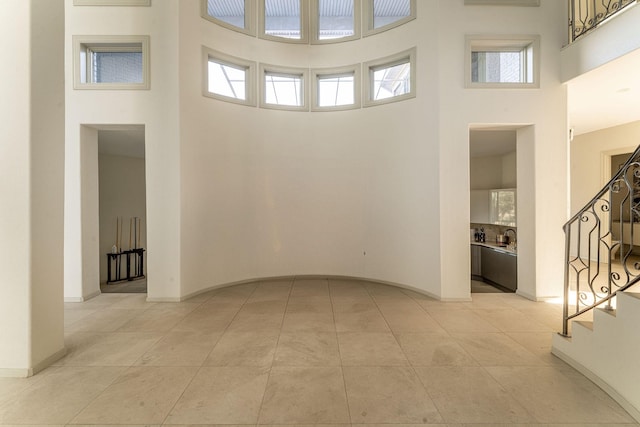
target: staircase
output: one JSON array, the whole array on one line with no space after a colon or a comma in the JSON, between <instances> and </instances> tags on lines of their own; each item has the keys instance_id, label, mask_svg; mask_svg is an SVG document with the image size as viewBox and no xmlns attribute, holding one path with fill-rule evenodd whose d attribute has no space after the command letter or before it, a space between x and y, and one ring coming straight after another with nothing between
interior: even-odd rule
<instances>
[{"instance_id":1,"label":"staircase","mask_svg":"<svg viewBox=\"0 0 640 427\"><path fill-rule=\"evenodd\" d=\"M616 310L596 308L593 314L593 321L576 320L572 322L572 334L571 338L558 334L553 335L552 353L565 361L599 386L620 404L630 415L640 422L640 293L622 292L617 295L617 306Z\"/></svg>"},{"instance_id":2,"label":"staircase","mask_svg":"<svg viewBox=\"0 0 640 427\"><path fill-rule=\"evenodd\" d=\"M565 236L565 280L563 318L563 332L553 336L552 353L571 365L601 387L640 423L640 256L633 252L634 236L637 244L640 233L640 146L625 164L602 190L564 226Z\"/></svg>"}]
</instances>

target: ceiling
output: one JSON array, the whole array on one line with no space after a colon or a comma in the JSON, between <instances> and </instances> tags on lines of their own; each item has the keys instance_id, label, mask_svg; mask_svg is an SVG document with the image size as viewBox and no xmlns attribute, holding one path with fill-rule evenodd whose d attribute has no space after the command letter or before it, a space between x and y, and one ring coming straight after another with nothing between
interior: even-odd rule
<instances>
[{"instance_id":1,"label":"ceiling","mask_svg":"<svg viewBox=\"0 0 640 427\"><path fill-rule=\"evenodd\" d=\"M516 151L516 129L504 128L506 129L471 129L469 135L470 158L501 156L511 152Z\"/></svg>"},{"instance_id":2,"label":"ceiling","mask_svg":"<svg viewBox=\"0 0 640 427\"><path fill-rule=\"evenodd\" d=\"M580 76L568 82L568 106L569 122L576 135L640 120L640 78L637 73L640 68L640 49L639 49Z\"/></svg>"},{"instance_id":3,"label":"ceiling","mask_svg":"<svg viewBox=\"0 0 640 427\"><path fill-rule=\"evenodd\" d=\"M134 125L130 126L125 126L120 129L98 129L98 148L99 154L115 155L120 156L141 158L145 158L145 129L143 125Z\"/></svg>"}]
</instances>

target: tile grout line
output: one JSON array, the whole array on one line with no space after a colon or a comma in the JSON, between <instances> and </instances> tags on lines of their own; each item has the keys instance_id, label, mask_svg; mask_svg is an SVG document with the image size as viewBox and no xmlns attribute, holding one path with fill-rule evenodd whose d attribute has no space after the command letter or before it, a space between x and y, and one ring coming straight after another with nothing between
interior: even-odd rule
<instances>
[{"instance_id":1,"label":"tile grout line","mask_svg":"<svg viewBox=\"0 0 640 427\"><path fill-rule=\"evenodd\" d=\"M262 414L266 393L271 377L273 366L277 352L286 314L286 312L296 279L296 276L294 276L290 279L290 285L289 292L287 298L287 302L285 305L284 311L280 325L280 329L274 350L270 367L268 368L268 372L264 390L262 396L255 425L257 426L260 425L260 418Z\"/></svg>"},{"instance_id":2,"label":"tile grout line","mask_svg":"<svg viewBox=\"0 0 640 427\"><path fill-rule=\"evenodd\" d=\"M329 294L329 299L330 301L336 340L337 347L340 364L340 369L343 382L343 387L347 409L347 413L349 418L349 422L353 425L354 420L351 415L351 406L349 400L349 396L347 392L346 381L342 356L338 334L336 322L335 313L333 305L333 299L331 291L330 281L331 280L327 279Z\"/></svg>"}]
</instances>

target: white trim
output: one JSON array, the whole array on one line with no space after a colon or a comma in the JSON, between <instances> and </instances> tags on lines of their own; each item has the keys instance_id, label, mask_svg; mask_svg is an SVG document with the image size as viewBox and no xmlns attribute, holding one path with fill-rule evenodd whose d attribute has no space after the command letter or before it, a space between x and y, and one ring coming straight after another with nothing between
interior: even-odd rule
<instances>
[{"instance_id":1,"label":"white trim","mask_svg":"<svg viewBox=\"0 0 640 427\"><path fill-rule=\"evenodd\" d=\"M410 49L387 57L367 62L363 64L363 79L365 87L363 93L363 106L367 107L397 102L416 97L416 62L417 49L414 47ZM409 62L410 68L410 90L408 93L388 98L378 100L374 100L372 96L373 88L374 83L372 77L373 72L379 69L397 65Z\"/></svg>"},{"instance_id":2,"label":"white trim","mask_svg":"<svg viewBox=\"0 0 640 427\"><path fill-rule=\"evenodd\" d=\"M344 110L357 109L361 107L361 68L360 64L334 68L312 69L311 72L311 111L340 111ZM352 73L354 80L354 103L345 105L335 106L319 106L319 79L323 77L328 77L346 75L348 75Z\"/></svg>"},{"instance_id":3,"label":"white trim","mask_svg":"<svg viewBox=\"0 0 640 427\"><path fill-rule=\"evenodd\" d=\"M73 5L76 6L151 6L151 0L73 0Z\"/></svg>"},{"instance_id":4,"label":"white trim","mask_svg":"<svg viewBox=\"0 0 640 427\"><path fill-rule=\"evenodd\" d=\"M465 6L482 5L508 6L515 6L536 7L540 6L540 0L464 0Z\"/></svg>"},{"instance_id":5,"label":"white trim","mask_svg":"<svg viewBox=\"0 0 640 427\"><path fill-rule=\"evenodd\" d=\"M78 35L72 36L73 44L73 62L74 66L73 73L74 74L73 85L74 89L89 90L97 89L102 90L150 90L150 37L145 35L94 35L90 36ZM134 45L139 45L142 55L142 83L87 83L81 81L81 63L80 58L82 49L96 47L101 50L112 51L126 51Z\"/></svg>"},{"instance_id":6,"label":"white trim","mask_svg":"<svg viewBox=\"0 0 640 427\"><path fill-rule=\"evenodd\" d=\"M358 0L354 0L353 19L353 28L354 34L351 36L329 39L319 39L320 25L319 5L321 0L311 0L310 13L310 34L311 44L330 44L339 43L347 41L357 40L361 38L361 18L362 14L361 9L361 2Z\"/></svg>"},{"instance_id":7,"label":"white trim","mask_svg":"<svg viewBox=\"0 0 640 427\"><path fill-rule=\"evenodd\" d=\"M465 35L465 88L514 89L536 89L540 87L540 35ZM520 50L524 57L522 61L522 69L525 74L522 78L525 82L514 83L506 82L472 82L472 52L500 51L515 51ZM529 49L531 49L531 58L526 58ZM526 82L530 78L532 82ZM527 71L530 67L531 71Z\"/></svg>"},{"instance_id":8,"label":"white trim","mask_svg":"<svg viewBox=\"0 0 640 427\"><path fill-rule=\"evenodd\" d=\"M208 4L207 0L201 0L201 17L207 20L225 28L252 36L256 36L256 20L254 15L256 8L256 0L244 0L244 17L245 27L239 27L219 19L213 16L208 14Z\"/></svg>"},{"instance_id":9,"label":"white trim","mask_svg":"<svg viewBox=\"0 0 640 427\"><path fill-rule=\"evenodd\" d=\"M202 94L207 97L238 104L256 107L256 63L222 53L206 47L202 45L202 74L203 78L202 87ZM245 95L246 99L240 99L214 93L208 90L208 65L211 60L215 62L220 63L239 68L245 68Z\"/></svg>"},{"instance_id":10,"label":"white trim","mask_svg":"<svg viewBox=\"0 0 640 427\"><path fill-rule=\"evenodd\" d=\"M260 82L260 100L259 104L261 108L294 111L309 111L309 96L308 69L301 68L283 67L265 64L260 64L259 78ZM301 79L302 105L298 106L271 104L266 102L265 74L274 74L288 76L299 76Z\"/></svg>"},{"instance_id":11,"label":"white trim","mask_svg":"<svg viewBox=\"0 0 640 427\"><path fill-rule=\"evenodd\" d=\"M363 0L363 14L362 18L363 26L363 37L367 37L376 34L401 26L417 18L417 0L410 0L410 15L383 26L375 28L374 25L374 2L377 0Z\"/></svg>"},{"instance_id":12,"label":"white trim","mask_svg":"<svg viewBox=\"0 0 640 427\"><path fill-rule=\"evenodd\" d=\"M265 4L265 0L259 0L259 8L258 15L259 29L258 36L263 39L286 43L301 44L309 44L309 0L298 0L300 3L300 38L298 39L275 36L272 36L265 33L265 29L266 25L265 20L265 13L266 9Z\"/></svg>"}]
</instances>

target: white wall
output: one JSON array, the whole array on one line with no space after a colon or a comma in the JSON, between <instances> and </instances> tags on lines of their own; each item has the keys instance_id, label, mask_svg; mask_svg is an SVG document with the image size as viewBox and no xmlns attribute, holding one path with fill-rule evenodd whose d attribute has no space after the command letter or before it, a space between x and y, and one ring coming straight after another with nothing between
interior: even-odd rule
<instances>
[{"instance_id":1,"label":"white wall","mask_svg":"<svg viewBox=\"0 0 640 427\"><path fill-rule=\"evenodd\" d=\"M566 218L567 188L567 128L566 90L560 81L560 49L564 42L566 30L566 3L549 0L542 0L540 8L487 6L464 7L462 3L441 0L439 4L438 20L439 118L440 174L441 247L442 297L462 295L468 288L469 270L460 268L468 259L468 228L469 216L468 177L463 172L468 169L468 136L470 124L493 124L532 125L518 130L517 155L517 182L519 194L529 196L518 198L518 259L519 281L521 271L535 272L528 285L519 282L519 294L535 299L561 295L563 271L563 241L562 225ZM541 89L528 90L464 89L464 34L492 34L497 32L501 34L539 34L541 38Z\"/></svg>"},{"instance_id":2,"label":"white wall","mask_svg":"<svg viewBox=\"0 0 640 427\"><path fill-rule=\"evenodd\" d=\"M611 177L608 173L610 169L605 167L605 162L610 162L610 157L614 155L633 152L640 142L640 121L575 136L571 144L571 213L574 214L590 201Z\"/></svg>"},{"instance_id":3,"label":"white wall","mask_svg":"<svg viewBox=\"0 0 640 427\"><path fill-rule=\"evenodd\" d=\"M67 153L68 183L67 219L80 218L79 195L72 185L81 176L79 124L141 123L146 125L147 155L146 181L154 186L147 191L150 299L175 299L214 286L260 277L311 274L342 275L370 278L402 284L445 299L469 299L468 272L459 266L468 262L469 184L469 126L480 123L530 125L528 156L518 158L518 187L524 179L532 194L518 207L529 211L529 256L521 258L537 273L526 295L535 298L560 294L562 278L562 224L566 218L566 92L560 82L559 54L566 32L565 6L554 0L543 0L540 8L496 7L472 7L448 0L419 2L418 19L401 27L357 41L320 46L287 44L262 40L216 26L199 16L200 1L155 1L150 8L73 7L67 0L67 46L73 34L151 34L152 89L148 92L67 90ZM357 64L417 47L417 97L408 101L350 111L322 113L276 111L230 104L202 96L202 45L242 58L270 64L310 68ZM465 33L494 33L498 21L501 33L542 35L542 82L539 90L465 89L463 83ZM76 241L65 239L72 256L97 266L98 258L83 251ZM535 241L545 241L545 249L536 246ZM73 60L67 51L67 65Z\"/></svg>"},{"instance_id":4,"label":"white wall","mask_svg":"<svg viewBox=\"0 0 640 427\"><path fill-rule=\"evenodd\" d=\"M111 253L112 247L116 242L116 217L122 217L121 248L125 250L129 249L130 225L130 219L134 217L140 218L141 224L140 242L138 247L146 248L146 233L145 158L118 156L101 153L98 157L99 169L99 178L100 256L100 282L107 282L107 253ZM131 239L135 239L132 234Z\"/></svg>"},{"instance_id":5,"label":"white wall","mask_svg":"<svg viewBox=\"0 0 640 427\"><path fill-rule=\"evenodd\" d=\"M30 376L64 354L62 281L63 197L64 94L63 89L63 1L33 0L29 2L21 0L8 0L0 3L0 47L5 56L12 59L0 64L0 90L3 95L0 105L0 196L5 202L0 205L0 234L2 241L0 252L0 325L0 376Z\"/></svg>"},{"instance_id":6,"label":"white wall","mask_svg":"<svg viewBox=\"0 0 640 427\"><path fill-rule=\"evenodd\" d=\"M502 188L515 188L517 185L517 169L516 152L514 151L505 155L495 156L472 157L469 162L470 168L469 174L470 176L470 189L473 190Z\"/></svg>"},{"instance_id":7,"label":"white wall","mask_svg":"<svg viewBox=\"0 0 640 427\"><path fill-rule=\"evenodd\" d=\"M146 182L152 183L147 192L147 263L148 295L150 299L177 299L181 295L180 280L180 147L178 128L178 0L154 1L151 7L115 7L73 6L73 0L65 0L66 35L65 44L66 81L71 83L73 74L72 35L150 35L151 90L74 90L70 83L66 88L66 136L65 233L65 297L69 299L85 299L93 294L87 289L98 285L100 252L97 240L99 234L97 202L93 212L82 212L82 199L98 196L82 193L81 177L86 176L82 168L97 168L97 155L92 165L83 164L80 154L82 144L81 125L86 124L93 129L117 129L119 125L144 125L146 146ZM91 229L82 231L81 218L89 215L96 219ZM82 282L87 280L87 272L91 272L90 284Z\"/></svg>"},{"instance_id":8,"label":"white wall","mask_svg":"<svg viewBox=\"0 0 640 427\"><path fill-rule=\"evenodd\" d=\"M416 21L394 31L392 37L379 36L330 46L298 46L261 40L220 28L199 17L198 2L181 2L181 50L182 230L183 287L188 294L210 286L252 278L298 274L326 274L376 278L415 287L434 294L438 293L438 213L431 196L437 193L437 161L436 99L430 97L429 80L435 78L428 56L418 54L418 87L422 88L416 99L385 106L334 113L306 113L268 110L233 105L201 96L201 45L240 57L267 63L308 68L348 65L394 54L418 44L424 50L434 47L434 30L421 31L422 25ZM426 18L434 5L420 4Z\"/></svg>"}]
</instances>

